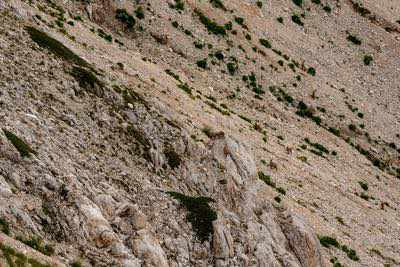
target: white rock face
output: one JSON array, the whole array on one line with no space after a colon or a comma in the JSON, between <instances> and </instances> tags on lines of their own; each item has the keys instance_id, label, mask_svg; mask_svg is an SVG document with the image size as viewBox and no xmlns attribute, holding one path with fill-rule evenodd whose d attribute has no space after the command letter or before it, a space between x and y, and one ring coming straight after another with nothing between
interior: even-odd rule
<instances>
[{"instance_id":1,"label":"white rock face","mask_svg":"<svg viewBox=\"0 0 400 267\"><path fill-rule=\"evenodd\" d=\"M139 258L143 260L143 266L153 266L168 267L168 262L165 255L163 250L160 246L157 239L153 237L153 236L147 229L143 229L136 232L137 236L132 240L132 245L135 255Z\"/></svg>"}]
</instances>

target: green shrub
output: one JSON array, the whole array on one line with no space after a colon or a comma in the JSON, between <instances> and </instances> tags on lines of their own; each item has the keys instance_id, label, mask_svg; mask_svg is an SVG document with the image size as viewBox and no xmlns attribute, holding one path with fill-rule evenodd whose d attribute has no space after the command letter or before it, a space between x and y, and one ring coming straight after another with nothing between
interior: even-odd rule
<instances>
[{"instance_id":1,"label":"green shrub","mask_svg":"<svg viewBox=\"0 0 400 267\"><path fill-rule=\"evenodd\" d=\"M43 240L38 237L37 237L34 236L29 239L26 239L22 237L17 237L17 241L18 240L36 250L40 252L45 255L49 256L53 255L55 251L53 246L47 244L43 244Z\"/></svg>"},{"instance_id":2,"label":"green shrub","mask_svg":"<svg viewBox=\"0 0 400 267\"><path fill-rule=\"evenodd\" d=\"M192 96L192 90L187 83L183 83L176 85L185 92L191 96Z\"/></svg>"},{"instance_id":3,"label":"green shrub","mask_svg":"<svg viewBox=\"0 0 400 267\"><path fill-rule=\"evenodd\" d=\"M179 23L176 21L174 21L171 23L173 27L178 28L179 27Z\"/></svg>"},{"instance_id":4,"label":"green shrub","mask_svg":"<svg viewBox=\"0 0 400 267\"><path fill-rule=\"evenodd\" d=\"M199 60L196 62L197 66L203 69L206 69L207 67L207 59L201 59L203 60Z\"/></svg>"},{"instance_id":5,"label":"green shrub","mask_svg":"<svg viewBox=\"0 0 400 267\"><path fill-rule=\"evenodd\" d=\"M135 12L135 16L139 19L144 19L145 17L144 11L142 6L140 6L133 12Z\"/></svg>"},{"instance_id":6,"label":"green shrub","mask_svg":"<svg viewBox=\"0 0 400 267\"><path fill-rule=\"evenodd\" d=\"M76 66L73 66L71 73L71 74L77 81L81 87L85 89L89 92L94 94L99 97L101 97L105 94L103 89L104 85L96 76L93 72L87 69Z\"/></svg>"},{"instance_id":7,"label":"green shrub","mask_svg":"<svg viewBox=\"0 0 400 267\"><path fill-rule=\"evenodd\" d=\"M270 42L268 40L264 39L260 39L259 41L261 45L262 45L267 48L272 48L272 46Z\"/></svg>"},{"instance_id":8,"label":"green shrub","mask_svg":"<svg viewBox=\"0 0 400 267\"><path fill-rule=\"evenodd\" d=\"M329 127L328 131L329 129L329 133L330 132L337 136L340 136L340 130L336 128L332 127Z\"/></svg>"},{"instance_id":9,"label":"green shrub","mask_svg":"<svg viewBox=\"0 0 400 267\"><path fill-rule=\"evenodd\" d=\"M304 24L301 20L300 16L296 14L293 14L291 17L293 22L301 26L304 26Z\"/></svg>"},{"instance_id":10,"label":"green shrub","mask_svg":"<svg viewBox=\"0 0 400 267\"><path fill-rule=\"evenodd\" d=\"M3 131L8 140L9 140L17 150L21 156L22 157L30 157L32 153L33 154L36 155L37 153L36 151L32 149L29 145L20 138L13 133L3 128Z\"/></svg>"},{"instance_id":11,"label":"green shrub","mask_svg":"<svg viewBox=\"0 0 400 267\"><path fill-rule=\"evenodd\" d=\"M356 36L350 34L347 36L347 40L351 42L356 45L361 45L362 41Z\"/></svg>"},{"instance_id":12,"label":"green shrub","mask_svg":"<svg viewBox=\"0 0 400 267\"><path fill-rule=\"evenodd\" d=\"M258 174L259 179L261 180L268 185L274 188L276 187L276 185L274 181L273 183L271 176L265 174L261 171L259 171Z\"/></svg>"},{"instance_id":13,"label":"green shrub","mask_svg":"<svg viewBox=\"0 0 400 267\"><path fill-rule=\"evenodd\" d=\"M332 9L329 5L327 5L323 7L323 10L327 12L327 13L331 13Z\"/></svg>"},{"instance_id":14,"label":"green shrub","mask_svg":"<svg viewBox=\"0 0 400 267\"><path fill-rule=\"evenodd\" d=\"M227 10L222 1L220 0L209 0L212 5L217 8L219 8L225 11Z\"/></svg>"},{"instance_id":15,"label":"green shrub","mask_svg":"<svg viewBox=\"0 0 400 267\"><path fill-rule=\"evenodd\" d=\"M184 9L184 2L181 0L175 0L175 4L170 4L169 7L175 9L179 11L183 11Z\"/></svg>"},{"instance_id":16,"label":"green shrub","mask_svg":"<svg viewBox=\"0 0 400 267\"><path fill-rule=\"evenodd\" d=\"M33 27L28 26L24 28L29 34L31 39L41 47L46 49L55 55L65 60L79 65L88 67L91 66L87 62L77 55L72 51L57 40L51 37L45 33Z\"/></svg>"},{"instance_id":17,"label":"green shrub","mask_svg":"<svg viewBox=\"0 0 400 267\"><path fill-rule=\"evenodd\" d=\"M171 147L167 147L164 151L164 153L166 157L168 164L171 168L172 169L178 168L182 161L180 155Z\"/></svg>"},{"instance_id":18,"label":"green shrub","mask_svg":"<svg viewBox=\"0 0 400 267\"><path fill-rule=\"evenodd\" d=\"M282 24L284 23L284 21L283 17L279 17L278 16L277 21Z\"/></svg>"},{"instance_id":19,"label":"green shrub","mask_svg":"<svg viewBox=\"0 0 400 267\"><path fill-rule=\"evenodd\" d=\"M210 207L209 203L214 201L213 199L206 197L195 197L187 196L183 194L176 192L167 192L170 196L179 201L188 211L187 219L191 224L197 236L201 242L208 241L213 232L213 227L212 222L217 219L217 213Z\"/></svg>"},{"instance_id":20,"label":"green shrub","mask_svg":"<svg viewBox=\"0 0 400 267\"><path fill-rule=\"evenodd\" d=\"M238 66L237 68L237 64L233 62L229 62L228 64L227 62L227 66L228 72L231 74L229 75L234 75L236 73Z\"/></svg>"},{"instance_id":21,"label":"green shrub","mask_svg":"<svg viewBox=\"0 0 400 267\"><path fill-rule=\"evenodd\" d=\"M371 11L370 11L362 6L362 5L356 2L354 2L353 5L353 9L362 16L364 17L371 14Z\"/></svg>"},{"instance_id":22,"label":"green shrub","mask_svg":"<svg viewBox=\"0 0 400 267\"><path fill-rule=\"evenodd\" d=\"M10 235L11 231L10 230L9 224L5 219L1 218L0 219L0 231L7 235Z\"/></svg>"},{"instance_id":23,"label":"green shrub","mask_svg":"<svg viewBox=\"0 0 400 267\"><path fill-rule=\"evenodd\" d=\"M331 246L338 248L340 247L340 245L338 241L334 238L327 236L318 236L319 240L322 246L329 248Z\"/></svg>"},{"instance_id":24,"label":"green shrub","mask_svg":"<svg viewBox=\"0 0 400 267\"><path fill-rule=\"evenodd\" d=\"M368 66L369 65L370 65L373 60L373 57L369 55L365 55L363 60L364 64Z\"/></svg>"},{"instance_id":25,"label":"green shrub","mask_svg":"<svg viewBox=\"0 0 400 267\"><path fill-rule=\"evenodd\" d=\"M201 23L206 27L209 32L214 34L217 35L226 35L226 31L224 27L219 25L214 21L205 16L200 10L196 9L195 10L196 15L199 17Z\"/></svg>"},{"instance_id":26,"label":"green shrub","mask_svg":"<svg viewBox=\"0 0 400 267\"><path fill-rule=\"evenodd\" d=\"M256 4L259 8L262 8L263 4L261 1L257 1Z\"/></svg>"},{"instance_id":27,"label":"green shrub","mask_svg":"<svg viewBox=\"0 0 400 267\"><path fill-rule=\"evenodd\" d=\"M309 69L308 67L307 73L312 76L315 76L316 75L316 71L315 68L311 67Z\"/></svg>"},{"instance_id":28,"label":"green shrub","mask_svg":"<svg viewBox=\"0 0 400 267\"><path fill-rule=\"evenodd\" d=\"M358 182L361 188L366 191L368 190L368 184L367 183L363 181L360 181Z\"/></svg>"},{"instance_id":29,"label":"green shrub","mask_svg":"<svg viewBox=\"0 0 400 267\"><path fill-rule=\"evenodd\" d=\"M294 4L300 7L302 6L303 2L303 0L292 0Z\"/></svg>"},{"instance_id":30,"label":"green shrub","mask_svg":"<svg viewBox=\"0 0 400 267\"><path fill-rule=\"evenodd\" d=\"M136 22L136 21L133 17L133 16L128 13L125 9L117 9L116 12L116 19L117 19L123 23L126 24L127 28L129 28L129 29L133 28Z\"/></svg>"},{"instance_id":31,"label":"green shrub","mask_svg":"<svg viewBox=\"0 0 400 267\"><path fill-rule=\"evenodd\" d=\"M242 26L244 25L244 19L241 17L235 17L234 19L236 23Z\"/></svg>"}]
</instances>

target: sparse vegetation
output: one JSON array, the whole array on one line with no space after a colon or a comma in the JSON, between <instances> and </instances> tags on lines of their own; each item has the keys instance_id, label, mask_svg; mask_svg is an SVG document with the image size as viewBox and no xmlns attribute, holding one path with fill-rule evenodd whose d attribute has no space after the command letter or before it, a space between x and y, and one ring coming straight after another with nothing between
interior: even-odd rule
<instances>
[{"instance_id":1,"label":"sparse vegetation","mask_svg":"<svg viewBox=\"0 0 400 267\"><path fill-rule=\"evenodd\" d=\"M268 40L264 39L260 39L259 42L260 40L260 44L267 48L272 48L272 46L270 42Z\"/></svg>"},{"instance_id":2,"label":"sparse vegetation","mask_svg":"<svg viewBox=\"0 0 400 267\"><path fill-rule=\"evenodd\" d=\"M207 59L201 59L203 60L198 60L196 63L196 64L199 68L206 69L207 67Z\"/></svg>"},{"instance_id":3,"label":"sparse vegetation","mask_svg":"<svg viewBox=\"0 0 400 267\"><path fill-rule=\"evenodd\" d=\"M7 235L11 235L9 234L11 233L9 224L4 218L0 218L0 231Z\"/></svg>"},{"instance_id":4,"label":"sparse vegetation","mask_svg":"<svg viewBox=\"0 0 400 267\"><path fill-rule=\"evenodd\" d=\"M368 66L372 63L373 59L373 57L369 55L365 55L363 60L364 64Z\"/></svg>"},{"instance_id":5,"label":"sparse vegetation","mask_svg":"<svg viewBox=\"0 0 400 267\"><path fill-rule=\"evenodd\" d=\"M304 26L304 24L301 20L300 16L296 14L293 14L291 17L292 21L297 24L301 26Z\"/></svg>"},{"instance_id":6,"label":"sparse vegetation","mask_svg":"<svg viewBox=\"0 0 400 267\"><path fill-rule=\"evenodd\" d=\"M53 246L52 246L48 244L43 244L43 240L38 237L32 236L31 238L27 239L24 238L20 236L19 235L16 239L27 245L36 250L47 256L49 256L53 255L55 251Z\"/></svg>"},{"instance_id":7,"label":"sparse vegetation","mask_svg":"<svg viewBox=\"0 0 400 267\"><path fill-rule=\"evenodd\" d=\"M219 25L214 21L205 16L200 10L196 9L195 12L195 13L199 18L201 23L206 27L209 32L214 34L217 35L226 35L226 31L224 26Z\"/></svg>"},{"instance_id":8,"label":"sparse vegetation","mask_svg":"<svg viewBox=\"0 0 400 267\"><path fill-rule=\"evenodd\" d=\"M176 192L167 192L170 196L179 201L188 211L187 219L191 224L197 236L201 242L208 241L213 232L213 227L212 222L217 219L217 213L213 210L209 204L210 202L214 202L214 200L208 197L195 197L187 196L183 194Z\"/></svg>"},{"instance_id":9,"label":"sparse vegetation","mask_svg":"<svg viewBox=\"0 0 400 267\"><path fill-rule=\"evenodd\" d=\"M60 42L57 40L51 37L47 34L33 27L28 26L24 28L28 33L33 41L43 48L48 50L55 55L69 62L77 64L81 66L89 67L91 65L84 60Z\"/></svg>"},{"instance_id":10,"label":"sparse vegetation","mask_svg":"<svg viewBox=\"0 0 400 267\"><path fill-rule=\"evenodd\" d=\"M181 159L180 155L170 146L168 146L168 147L164 149L164 153L166 157L168 164L171 168L172 169L174 169L180 166L182 160Z\"/></svg>"},{"instance_id":11,"label":"sparse vegetation","mask_svg":"<svg viewBox=\"0 0 400 267\"><path fill-rule=\"evenodd\" d=\"M303 3L303 0L292 0L294 4L300 7L302 7Z\"/></svg>"},{"instance_id":12,"label":"sparse vegetation","mask_svg":"<svg viewBox=\"0 0 400 267\"><path fill-rule=\"evenodd\" d=\"M12 145L16 148L19 153L21 157L30 157L32 153L33 154L35 155L37 154L35 150L34 150L25 142L20 138L10 131L7 130L3 128L3 131L8 140L10 141Z\"/></svg>"},{"instance_id":13,"label":"sparse vegetation","mask_svg":"<svg viewBox=\"0 0 400 267\"><path fill-rule=\"evenodd\" d=\"M104 93L103 89L104 85L96 76L93 72L85 68L80 67L76 66L73 66L71 73L71 74L77 81L81 87L85 89L89 92L94 94L99 97L102 97Z\"/></svg>"},{"instance_id":14,"label":"sparse vegetation","mask_svg":"<svg viewBox=\"0 0 400 267\"><path fill-rule=\"evenodd\" d=\"M347 37L347 40L351 42L356 45L361 45L362 42L357 36L349 34Z\"/></svg>"},{"instance_id":15,"label":"sparse vegetation","mask_svg":"<svg viewBox=\"0 0 400 267\"><path fill-rule=\"evenodd\" d=\"M350 248L349 248L345 245L340 245L340 243L334 238L327 236L318 236L321 245L327 248L331 247L335 247L342 250L342 251L346 253L346 254L351 260L355 261L359 261L359 257L357 255L356 251Z\"/></svg>"},{"instance_id":16,"label":"sparse vegetation","mask_svg":"<svg viewBox=\"0 0 400 267\"><path fill-rule=\"evenodd\" d=\"M136 21L133 17L133 16L128 13L125 9L117 9L116 12L116 19L117 19L126 25L128 29L132 29L134 26L136 22Z\"/></svg>"}]
</instances>

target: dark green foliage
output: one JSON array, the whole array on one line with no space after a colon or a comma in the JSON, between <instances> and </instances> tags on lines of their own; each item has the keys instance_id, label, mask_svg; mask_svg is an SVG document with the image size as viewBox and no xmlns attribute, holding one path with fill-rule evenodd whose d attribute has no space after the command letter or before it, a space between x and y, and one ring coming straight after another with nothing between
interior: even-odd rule
<instances>
[{"instance_id":1,"label":"dark green foliage","mask_svg":"<svg viewBox=\"0 0 400 267\"><path fill-rule=\"evenodd\" d=\"M321 1L319 0L311 0L312 3L320 5L318 4L321 4Z\"/></svg>"},{"instance_id":2,"label":"dark green foliage","mask_svg":"<svg viewBox=\"0 0 400 267\"><path fill-rule=\"evenodd\" d=\"M81 87L85 89L89 92L94 94L99 97L102 97L104 93L103 89L104 85L96 76L93 72L85 68L82 68L77 66L73 66L71 73L71 74L77 81Z\"/></svg>"},{"instance_id":3,"label":"dark green foliage","mask_svg":"<svg viewBox=\"0 0 400 267\"><path fill-rule=\"evenodd\" d=\"M350 34L347 36L347 40L351 42L356 45L361 45L362 42L361 41L358 37Z\"/></svg>"},{"instance_id":4,"label":"dark green foliage","mask_svg":"<svg viewBox=\"0 0 400 267\"><path fill-rule=\"evenodd\" d=\"M259 171L258 174L259 179L266 183L268 185L274 188L276 187L276 185L274 181L273 183L271 176L265 174L261 171Z\"/></svg>"},{"instance_id":5,"label":"dark green foliage","mask_svg":"<svg viewBox=\"0 0 400 267\"><path fill-rule=\"evenodd\" d=\"M53 246L47 244L43 244L43 241L38 237L37 237L34 236L29 239L26 239L22 237L17 237L16 239L45 255L49 256L53 255L55 251Z\"/></svg>"},{"instance_id":6,"label":"dark green foliage","mask_svg":"<svg viewBox=\"0 0 400 267\"><path fill-rule=\"evenodd\" d=\"M207 68L207 59L202 59L204 60L198 60L196 63L198 67L205 69Z\"/></svg>"},{"instance_id":7,"label":"dark green foliage","mask_svg":"<svg viewBox=\"0 0 400 267\"><path fill-rule=\"evenodd\" d=\"M82 265L80 261L74 261L71 265L71 267L82 267Z\"/></svg>"},{"instance_id":8,"label":"dark green foliage","mask_svg":"<svg viewBox=\"0 0 400 267\"><path fill-rule=\"evenodd\" d=\"M97 31L99 36L109 42L112 42L112 36L100 28Z\"/></svg>"},{"instance_id":9,"label":"dark green foliage","mask_svg":"<svg viewBox=\"0 0 400 267\"><path fill-rule=\"evenodd\" d=\"M351 124L348 126L351 131L356 131L357 130L357 126L353 124Z\"/></svg>"},{"instance_id":10,"label":"dark green foliage","mask_svg":"<svg viewBox=\"0 0 400 267\"><path fill-rule=\"evenodd\" d=\"M235 17L234 19L236 23L242 26L244 25L244 19L241 17Z\"/></svg>"},{"instance_id":11,"label":"dark green foliage","mask_svg":"<svg viewBox=\"0 0 400 267\"><path fill-rule=\"evenodd\" d=\"M224 109L224 108L219 107L216 103L210 101L206 101L205 103L214 109L218 111L222 114L228 116L230 115L230 112L229 111Z\"/></svg>"},{"instance_id":12,"label":"dark green foliage","mask_svg":"<svg viewBox=\"0 0 400 267\"><path fill-rule=\"evenodd\" d=\"M342 251L346 253L349 258L354 261L359 261L359 257L357 255L356 251L350 248L349 248L345 245L340 245L340 243L334 238L327 236L318 236L320 242L322 246L328 248L332 246L342 250Z\"/></svg>"},{"instance_id":13,"label":"dark green foliage","mask_svg":"<svg viewBox=\"0 0 400 267\"><path fill-rule=\"evenodd\" d=\"M139 19L144 19L145 17L144 11L142 6L140 6L133 12L135 12L135 16Z\"/></svg>"},{"instance_id":14,"label":"dark green foliage","mask_svg":"<svg viewBox=\"0 0 400 267\"><path fill-rule=\"evenodd\" d=\"M48 50L55 55L67 61L83 66L89 67L91 65L84 60L60 42L41 31L33 27L28 26L24 28L28 33L33 41L43 48Z\"/></svg>"},{"instance_id":15,"label":"dark green foliage","mask_svg":"<svg viewBox=\"0 0 400 267\"><path fill-rule=\"evenodd\" d=\"M299 109L296 112L297 115L302 117L306 117L312 120L318 125L322 124L320 123L322 122L320 117L316 116L314 116L314 113L304 102L300 101L297 108Z\"/></svg>"},{"instance_id":16,"label":"dark green foliage","mask_svg":"<svg viewBox=\"0 0 400 267\"><path fill-rule=\"evenodd\" d=\"M327 12L327 13L331 13L332 9L329 5L327 5L323 7L323 10Z\"/></svg>"},{"instance_id":17,"label":"dark green foliage","mask_svg":"<svg viewBox=\"0 0 400 267\"><path fill-rule=\"evenodd\" d=\"M13 248L3 244L0 244L0 249L2 253L2 255L6 261L9 267L23 267L27 266L36 267L50 267L50 265L48 264L43 264L34 259L26 257L25 255L19 252L18 252Z\"/></svg>"},{"instance_id":18,"label":"dark green foliage","mask_svg":"<svg viewBox=\"0 0 400 267\"><path fill-rule=\"evenodd\" d=\"M178 84L178 88L182 89L183 91L190 95L192 95L192 90L187 83L180 83L182 84Z\"/></svg>"},{"instance_id":19,"label":"dark green foliage","mask_svg":"<svg viewBox=\"0 0 400 267\"><path fill-rule=\"evenodd\" d=\"M332 133L337 136L340 136L340 130L336 128L331 127L330 126L328 130Z\"/></svg>"},{"instance_id":20,"label":"dark green foliage","mask_svg":"<svg viewBox=\"0 0 400 267\"><path fill-rule=\"evenodd\" d=\"M10 229L8 222L5 219L1 218L0 219L0 231L7 235L10 235L11 232Z\"/></svg>"},{"instance_id":21,"label":"dark green foliage","mask_svg":"<svg viewBox=\"0 0 400 267\"><path fill-rule=\"evenodd\" d=\"M172 169L178 168L181 163L181 158L179 154L171 147L166 147L168 148L164 149L164 153L166 157L168 164L171 168Z\"/></svg>"},{"instance_id":22,"label":"dark green foliage","mask_svg":"<svg viewBox=\"0 0 400 267\"><path fill-rule=\"evenodd\" d=\"M120 20L122 23L126 24L127 28L131 29L132 28L133 28L136 22L136 21L133 17L133 16L128 13L125 9L117 9L116 12L116 19Z\"/></svg>"},{"instance_id":23,"label":"dark green foliage","mask_svg":"<svg viewBox=\"0 0 400 267\"><path fill-rule=\"evenodd\" d=\"M301 20L300 16L296 14L293 14L291 17L292 21L297 24L301 26L304 26L304 24Z\"/></svg>"},{"instance_id":24,"label":"dark green foliage","mask_svg":"<svg viewBox=\"0 0 400 267\"><path fill-rule=\"evenodd\" d=\"M206 26L207 30L211 33L215 34L216 35L226 35L226 31L224 27L219 25L214 21L205 16L200 10L196 9L195 12L196 14L199 18L201 23Z\"/></svg>"},{"instance_id":25,"label":"dark green foliage","mask_svg":"<svg viewBox=\"0 0 400 267\"><path fill-rule=\"evenodd\" d=\"M175 9L179 11L183 11L184 9L184 2L181 0L175 0L175 4L171 4L169 5L171 9L172 8Z\"/></svg>"},{"instance_id":26,"label":"dark green foliage","mask_svg":"<svg viewBox=\"0 0 400 267\"><path fill-rule=\"evenodd\" d=\"M373 60L373 57L369 55L365 55L363 60L364 64L368 66L369 65L370 65Z\"/></svg>"},{"instance_id":27,"label":"dark green foliage","mask_svg":"<svg viewBox=\"0 0 400 267\"><path fill-rule=\"evenodd\" d=\"M342 251L346 253L349 258L354 261L359 261L359 257L357 255L356 251L352 249L347 247L346 245L342 245L341 247Z\"/></svg>"},{"instance_id":28,"label":"dark green foliage","mask_svg":"<svg viewBox=\"0 0 400 267\"><path fill-rule=\"evenodd\" d=\"M232 22L229 22L224 24L224 28L229 31L231 31L233 28Z\"/></svg>"},{"instance_id":29,"label":"dark green foliage","mask_svg":"<svg viewBox=\"0 0 400 267\"><path fill-rule=\"evenodd\" d=\"M367 183L363 181L360 181L358 182L361 188L366 191L368 190L368 184Z\"/></svg>"},{"instance_id":30,"label":"dark green foliage","mask_svg":"<svg viewBox=\"0 0 400 267\"><path fill-rule=\"evenodd\" d=\"M356 2L354 2L353 5L353 9L362 16L364 17L371 14L371 11L370 11L362 6L362 5Z\"/></svg>"},{"instance_id":31,"label":"dark green foliage","mask_svg":"<svg viewBox=\"0 0 400 267\"><path fill-rule=\"evenodd\" d=\"M167 192L170 196L179 201L188 211L187 219L191 224L197 236L201 242L207 241L213 233L213 227L212 222L217 219L217 213L210 207L209 203L214 201L213 199L206 197L195 197L187 196L183 194L176 192Z\"/></svg>"},{"instance_id":32,"label":"dark green foliage","mask_svg":"<svg viewBox=\"0 0 400 267\"><path fill-rule=\"evenodd\" d=\"M334 238L327 236L320 236L318 237L320 242L322 246L329 248L331 246L338 248L339 248L340 245L338 241Z\"/></svg>"},{"instance_id":33,"label":"dark green foliage","mask_svg":"<svg viewBox=\"0 0 400 267\"><path fill-rule=\"evenodd\" d=\"M214 56L219 60L223 60L224 58L224 53L223 55L222 51L218 51L216 52L215 52Z\"/></svg>"},{"instance_id":34,"label":"dark green foliage","mask_svg":"<svg viewBox=\"0 0 400 267\"><path fill-rule=\"evenodd\" d=\"M175 79L180 82L181 81L179 75L178 75L174 73L169 69L166 69L165 72L169 75Z\"/></svg>"},{"instance_id":35,"label":"dark green foliage","mask_svg":"<svg viewBox=\"0 0 400 267\"><path fill-rule=\"evenodd\" d=\"M309 69L308 67L307 73L312 76L315 76L316 75L316 71L315 68L311 67Z\"/></svg>"},{"instance_id":36,"label":"dark green foliage","mask_svg":"<svg viewBox=\"0 0 400 267\"><path fill-rule=\"evenodd\" d=\"M257 1L256 4L259 8L262 8L263 4L261 1Z\"/></svg>"},{"instance_id":37,"label":"dark green foliage","mask_svg":"<svg viewBox=\"0 0 400 267\"><path fill-rule=\"evenodd\" d=\"M194 44L194 46L198 49L203 49L204 47L204 43L203 43L199 41L195 41Z\"/></svg>"},{"instance_id":38,"label":"dark green foliage","mask_svg":"<svg viewBox=\"0 0 400 267\"><path fill-rule=\"evenodd\" d=\"M284 21L283 17L278 17L277 20L278 22L283 24L284 22Z\"/></svg>"},{"instance_id":39,"label":"dark green foliage","mask_svg":"<svg viewBox=\"0 0 400 267\"><path fill-rule=\"evenodd\" d=\"M303 2L303 0L292 0L294 4L300 7L302 6Z\"/></svg>"},{"instance_id":40,"label":"dark green foliage","mask_svg":"<svg viewBox=\"0 0 400 267\"><path fill-rule=\"evenodd\" d=\"M227 10L222 1L220 0L209 0L212 5L217 8L219 8L225 11Z\"/></svg>"},{"instance_id":41,"label":"dark green foliage","mask_svg":"<svg viewBox=\"0 0 400 267\"><path fill-rule=\"evenodd\" d=\"M274 196L274 200L278 203L280 203L282 201L280 196L279 195L275 197Z\"/></svg>"},{"instance_id":42,"label":"dark green foliage","mask_svg":"<svg viewBox=\"0 0 400 267\"><path fill-rule=\"evenodd\" d=\"M272 48L272 46L270 42L268 40L264 39L260 39L259 41L261 45L262 45L267 48Z\"/></svg>"},{"instance_id":43,"label":"dark green foliage","mask_svg":"<svg viewBox=\"0 0 400 267\"><path fill-rule=\"evenodd\" d=\"M173 21L172 24L173 27L178 28L179 26L178 22L177 21Z\"/></svg>"},{"instance_id":44,"label":"dark green foliage","mask_svg":"<svg viewBox=\"0 0 400 267\"><path fill-rule=\"evenodd\" d=\"M229 75L234 75L236 73L238 66L237 68L237 64L233 62L229 62L228 64L227 62L227 66L228 72L231 74Z\"/></svg>"},{"instance_id":45,"label":"dark green foliage","mask_svg":"<svg viewBox=\"0 0 400 267\"><path fill-rule=\"evenodd\" d=\"M322 153L320 154L324 153L329 154L329 150L327 149L322 145L318 143L314 143L312 142L307 138L305 138L305 142L315 148L319 151Z\"/></svg>"},{"instance_id":46,"label":"dark green foliage","mask_svg":"<svg viewBox=\"0 0 400 267\"><path fill-rule=\"evenodd\" d=\"M3 131L8 140L9 140L18 151L22 158L23 157L30 157L32 153L33 154L35 155L37 154L35 150L34 150L25 142L13 133L3 128Z\"/></svg>"}]
</instances>

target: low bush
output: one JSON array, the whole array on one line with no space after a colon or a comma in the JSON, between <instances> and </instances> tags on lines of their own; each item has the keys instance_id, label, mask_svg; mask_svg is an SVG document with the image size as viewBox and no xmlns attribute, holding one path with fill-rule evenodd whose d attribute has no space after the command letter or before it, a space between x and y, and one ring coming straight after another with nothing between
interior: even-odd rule
<instances>
[{"instance_id":1,"label":"low bush","mask_svg":"<svg viewBox=\"0 0 400 267\"><path fill-rule=\"evenodd\" d=\"M57 40L51 37L47 34L33 27L28 26L24 28L29 34L31 39L41 47L46 49L58 57L70 62L77 64L81 66L90 67L89 63L84 60L60 42Z\"/></svg>"},{"instance_id":2,"label":"low bush","mask_svg":"<svg viewBox=\"0 0 400 267\"><path fill-rule=\"evenodd\" d=\"M17 150L21 156L22 157L30 157L32 153L33 154L36 155L37 153L36 151L32 149L29 145L20 138L13 133L3 128L3 131L6 137Z\"/></svg>"},{"instance_id":3,"label":"low bush","mask_svg":"<svg viewBox=\"0 0 400 267\"><path fill-rule=\"evenodd\" d=\"M129 29L133 28L136 22L136 21L133 17L133 16L128 13L125 9L117 9L116 12L116 19L117 19L123 23L126 24L127 28L129 28Z\"/></svg>"},{"instance_id":4,"label":"low bush","mask_svg":"<svg viewBox=\"0 0 400 267\"><path fill-rule=\"evenodd\" d=\"M187 219L191 224L197 236L201 242L207 241L211 236L213 232L213 227L212 222L217 219L217 213L213 210L209 204L210 202L214 202L214 200L208 197L195 197L187 196L183 194L176 192L167 192L170 196L179 201L188 211Z\"/></svg>"}]
</instances>

